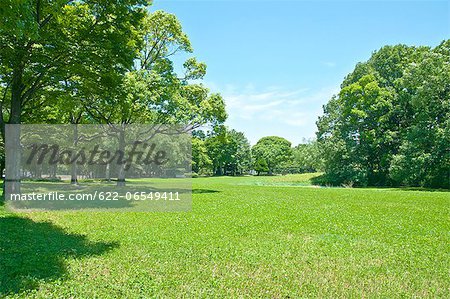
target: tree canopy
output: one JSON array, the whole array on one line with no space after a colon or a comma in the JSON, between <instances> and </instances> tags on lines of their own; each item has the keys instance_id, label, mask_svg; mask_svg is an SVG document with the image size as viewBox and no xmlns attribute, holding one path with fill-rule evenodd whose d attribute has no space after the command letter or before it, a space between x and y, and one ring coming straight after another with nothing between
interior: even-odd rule
<instances>
[{"instance_id":1,"label":"tree canopy","mask_svg":"<svg viewBox=\"0 0 450 299\"><path fill-rule=\"evenodd\" d=\"M260 139L252 149L252 154L254 158L258 165L264 165L264 163L260 161L262 159L266 162L269 174L272 174L275 168L279 165L290 160L292 156L291 142L281 137L275 136L268 136Z\"/></svg>"},{"instance_id":2,"label":"tree canopy","mask_svg":"<svg viewBox=\"0 0 450 299\"><path fill-rule=\"evenodd\" d=\"M324 159L326 178L330 183L339 184L351 182L357 185L403 185L445 187L449 186L450 157L449 122L450 117L449 40L434 49L423 47L411 47L403 45L387 46L374 53L368 61L357 65L354 71L348 75L342 84L340 92L324 106L324 115L317 121L318 131L317 136Z\"/></svg>"},{"instance_id":3,"label":"tree canopy","mask_svg":"<svg viewBox=\"0 0 450 299\"><path fill-rule=\"evenodd\" d=\"M150 12L151 1L141 0L129 0L116 2L100 1L51 1L45 0L23 1L7 0L0 9L0 40L1 44L0 59L0 126L3 140L5 124L36 123L100 123L121 126L134 123L170 124L181 125L188 131L205 124L220 125L227 117L224 102L220 94L212 94L200 81L206 73L206 65L190 56L183 64L184 74L177 74L172 57L179 53L192 54L193 48L179 21L174 15L161 11ZM19 161L21 157L11 158Z\"/></svg>"},{"instance_id":4,"label":"tree canopy","mask_svg":"<svg viewBox=\"0 0 450 299\"><path fill-rule=\"evenodd\" d=\"M212 162L212 173L218 175L225 175L223 174L235 175L242 174L250 170L251 166L251 160L250 143L242 132L238 132L234 130L230 130L225 127L217 127L205 140L205 144L209 157Z\"/></svg>"}]
</instances>

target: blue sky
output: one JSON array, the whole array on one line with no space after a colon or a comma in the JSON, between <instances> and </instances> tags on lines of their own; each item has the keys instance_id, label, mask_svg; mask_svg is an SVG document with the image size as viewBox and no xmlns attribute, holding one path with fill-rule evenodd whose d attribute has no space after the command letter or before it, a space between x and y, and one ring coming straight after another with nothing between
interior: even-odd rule
<instances>
[{"instance_id":1,"label":"blue sky","mask_svg":"<svg viewBox=\"0 0 450 299\"><path fill-rule=\"evenodd\" d=\"M161 9L174 14L178 17L194 48L193 56L207 63L208 73L203 82L214 92L220 92L225 100L229 116L226 125L244 133L253 145L261 137L272 135L282 136L296 145L304 138L314 137L316 129L315 122L322 111L322 106L339 90L339 86L345 76L352 71L356 63L367 60L373 51L385 45L400 44L437 46L442 40L450 38L450 1L244 1L185 1L155 0L153 10Z\"/></svg>"}]
</instances>

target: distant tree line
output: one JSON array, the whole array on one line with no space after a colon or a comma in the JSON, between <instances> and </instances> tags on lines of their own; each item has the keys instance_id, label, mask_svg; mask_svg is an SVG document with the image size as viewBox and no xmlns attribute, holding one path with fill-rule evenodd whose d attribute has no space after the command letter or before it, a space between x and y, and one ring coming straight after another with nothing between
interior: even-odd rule
<instances>
[{"instance_id":1,"label":"distant tree line","mask_svg":"<svg viewBox=\"0 0 450 299\"><path fill-rule=\"evenodd\" d=\"M386 46L375 52L368 61L357 64L353 72L347 76L341 86L341 91L324 106L324 115L319 118L317 135L319 154L324 160L325 175L321 178L323 183L336 184L353 184L359 186L399 186L397 185L449 188L450 180L450 39L435 48L423 47L412 47L404 45Z\"/></svg>"},{"instance_id":2,"label":"distant tree line","mask_svg":"<svg viewBox=\"0 0 450 299\"><path fill-rule=\"evenodd\" d=\"M282 137L274 136L263 137L252 147L243 133L227 128L223 126L219 126L211 132L195 131L193 135L192 150L192 168L195 175L235 175L254 174L259 175L264 174L268 175L293 173L314 172L321 168L321 161L316 158L317 147L316 142L304 141L306 142L295 147L291 147L291 143Z\"/></svg>"}]
</instances>

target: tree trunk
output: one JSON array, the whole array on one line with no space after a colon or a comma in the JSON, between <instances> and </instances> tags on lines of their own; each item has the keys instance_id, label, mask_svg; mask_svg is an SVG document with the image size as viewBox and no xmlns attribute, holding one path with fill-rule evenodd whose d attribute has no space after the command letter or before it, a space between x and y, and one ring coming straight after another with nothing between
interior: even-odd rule
<instances>
[{"instance_id":1,"label":"tree trunk","mask_svg":"<svg viewBox=\"0 0 450 299\"><path fill-rule=\"evenodd\" d=\"M36 178L41 179L42 177L42 165L36 165Z\"/></svg>"},{"instance_id":2,"label":"tree trunk","mask_svg":"<svg viewBox=\"0 0 450 299\"><path fill-rule=\"evenodd\" d=\"M3 175L5 168L5 162L3 159L0 163L0 179L3 180Z\"/></svg>"},{"instance_id":3,"label":"tree trunk","mask_svg":"<svg viewBox=\"0 0 450 299\"><path fill-rule=\"evenodd\" d=\"M126 185L125 178L125 164L123 163L122 162L119 166L117 184L117 186L124 186ZM125 154L125 127L123 126L121 126L121 128L119 132L119 151L120 151ZM122 158L125 159L125 157Z\"/></svg>"},{"instance_id":4,"label":"tree trunk","mask_svg":"<svg viewBox=\"0 0 450 299\"><path fill-rule=\"evenodd\" d=\"M110 182L111 181L110 168L110 163L107 163L106 168L105 175L107 182Z\"/></svg>"},{"instance_id":5,"label":"tree trunk","mask_svg":"<svg viewBox=\"0 0 450 299\"><path fill-rule=\"evenodd\" d=\"M57 164L54 164L50 166L50 178L55 179L56 179L57 175L56 177L57 171Z\"/></svg>"},{"instance_id":6,"label":"tree trunk","mask_svg":"<svg viewBox=\"0 0 450 299\"><path fill-rule=\"evenodd\" d=\"M13 126L10 127L8 137L5 141L5 149L8 149L8 153L10 156L6 164L6 181L8 182L6 192L7 195L12 194L20 194L21 188L21 179L20 164L21 160L20 137L20 129L19 124L21 123L22 103L21 95L23 90L22 75L22 69L17 68L13 71L13 75L11 87L11 111L9 121Z\"/></svg>"},{"instance_id":7,"label":"tree trunk","mask_svg":"<svg viewBox=\"0 0 450 299\"><path fill-rule=\"evenodd\" d=\"M71 184L74 185L78 185L77 174L77 161L73 160L71 164ZM74 124L73 137L73 141L74 153L77 149L78 141L78 125L76 124Z\"/></svg>"}]
</instances>

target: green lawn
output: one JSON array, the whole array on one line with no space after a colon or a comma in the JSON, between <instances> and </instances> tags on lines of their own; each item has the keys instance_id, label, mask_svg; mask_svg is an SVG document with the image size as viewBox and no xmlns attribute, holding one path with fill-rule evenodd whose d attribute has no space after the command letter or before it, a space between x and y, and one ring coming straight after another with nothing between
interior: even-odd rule
<instances>
[{"instance_id":1,"label":"green lawn","mask_svg":"<svg viewBox=\"0 0 450 299\"><path fill-rule=\"evenodd\" d=\"M450 297L450 192L407 191L398 189L366 189L320 188L307 186L311 175L299 175L282 177L194 178L193 211L185 213L38 212L22 215L6 213L0 206L0 297L75 298L224 297L266 297L273 298L318 297Z\"/></svg>"}]
</instances>

